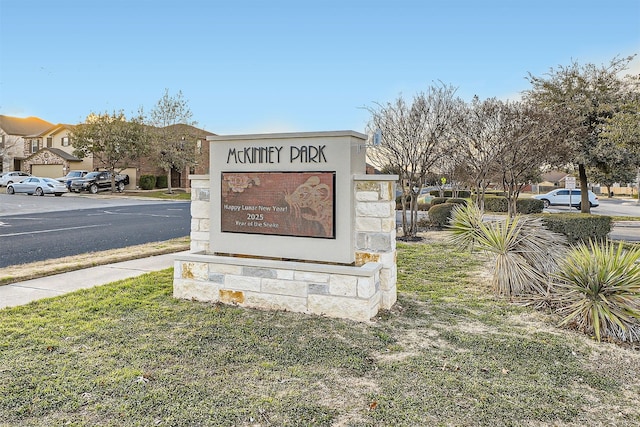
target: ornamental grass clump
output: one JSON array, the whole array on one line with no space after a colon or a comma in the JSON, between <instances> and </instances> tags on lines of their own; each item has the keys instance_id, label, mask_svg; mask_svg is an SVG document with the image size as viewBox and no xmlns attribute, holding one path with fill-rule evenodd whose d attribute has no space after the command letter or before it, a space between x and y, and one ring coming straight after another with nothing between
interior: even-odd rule
<instances>
[{"instance_id":1,"label":"ornamental grass clump","mask_svg":"<svg viewBox=\"0 0 640 427\"><path fill-rule=\"evenodd\" d=\"M612 243L602 245L590 242L579 244L571 249L565 258L559 262L559 267L555 276L557 280L553 288L553 300L558 306L562 317L561 326L574 326L585 333L594 335L599 342L604 337L626 341L640 341L640 248L624 249L622 242L616 246Z\"/></svg>"},{"instance_id":2,"label":"ornamental grass clump","mask_svg":"<svg viewBox=\"0 0 640 427\"><path fill-rule=\"evenodd\" d=\"M563 256L566 249L563 237L542 227L541 219L517 215L494 221L484 221L482 212L477 205L471 204L467 206L459 205L453 209L451 226L454 244L469 249L477 249L494 256L492 284L496 293L509 297L530 294L546 295L549 291L551 274L556 266L556 260Z\"/></svg>"}]
</instances>

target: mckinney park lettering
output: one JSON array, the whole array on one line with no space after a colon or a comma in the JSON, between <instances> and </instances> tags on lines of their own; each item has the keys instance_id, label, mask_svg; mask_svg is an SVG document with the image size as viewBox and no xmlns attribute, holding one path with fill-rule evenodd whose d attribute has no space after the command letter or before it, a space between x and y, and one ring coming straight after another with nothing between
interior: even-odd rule
<instances>
[{"instance_id":1,"label":"mckinney park lettering","mask_svg":"<svg viewBox=\"0 0 640 427\"><path fill-rule=\"evenodd\" d=\"M229 148L227 158L227 164L275 164L280 163L283 159L282 153L284 146L267 146L264 147ZM326 145L315 146L313 145L307 145L303 146L290 146L288 159L289 163L327 163L325 152Z\"/></svg>"}]
</instances>

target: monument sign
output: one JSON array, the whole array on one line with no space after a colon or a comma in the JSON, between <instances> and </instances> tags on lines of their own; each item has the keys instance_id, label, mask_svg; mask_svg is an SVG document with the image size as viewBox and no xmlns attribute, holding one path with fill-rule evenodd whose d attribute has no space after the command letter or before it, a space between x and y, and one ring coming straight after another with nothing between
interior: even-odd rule
<instances>
[{"instance_id":1,"label":"monument sign","mask_svg":"<svg viewBox=\"0 0 640 427\"><path fill-rule=\"evenodd\" d=\"M288 133L284 134L216 136L207 138L211 141L211 196L212 212L220 221L213 220L210 247L214 253L256 256L350 264L354 262L353 202L352 175L365 173L365 151L361 148L366 138L363 134L349 132Z\"/></svg>"}]
</instances>

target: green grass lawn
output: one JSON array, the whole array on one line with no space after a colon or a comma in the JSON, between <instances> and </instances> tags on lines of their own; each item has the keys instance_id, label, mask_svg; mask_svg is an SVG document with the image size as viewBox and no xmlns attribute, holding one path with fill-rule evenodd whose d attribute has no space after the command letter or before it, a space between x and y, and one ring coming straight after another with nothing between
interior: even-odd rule
<instances>
[{"instance_id":1,"label":"green grass lawn","mask_svg":"<svg viewBox=\"0 0 640 427\"><path fill-rule=\"evenodd\" d=\"M271 312L173 299L171 269L15 308L0 310L0 426L217 426L484 426L529 426L640 425L640 352L608 343L598 344L576 333L553 328L554 317L496 299L490 293L478 259L443 244L400 244L398 258L399 300L392 310L382 312L370 324L285 312Z\"/></svg>"}]
</instances>

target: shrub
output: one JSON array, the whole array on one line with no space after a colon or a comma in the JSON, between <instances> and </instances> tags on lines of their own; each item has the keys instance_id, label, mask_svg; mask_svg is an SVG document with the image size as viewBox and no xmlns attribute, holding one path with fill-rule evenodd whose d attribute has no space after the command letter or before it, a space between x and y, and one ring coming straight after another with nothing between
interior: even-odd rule
<instances>
[{"instance_id":1,"label":"shrub","mask_svg":"<svg viewBox=\"0 0 640 427\"><path fill-rule=\"evenodd\" d=\"M429 211L430 207L431 207L431 203L419 203L417 209L417 210L422 211Z\"/></svg>"},{"instance_id":2,"label":"shrub","mask_svg":"<svg viewBox=\"0 0 640 427\"><path fill-rule=\"evenodd\" d=\"M611 230L612 218L608 216L585 214L568 214L546 214L542 216L544 226L549 230L566 235L569 243L573 243L586 242L590 240L605 241L608 235Z\"/></svg>"},{"instance_id":3,"label":"shrub","mask_svg":"<svg viewBox=\"0 0 640 427\"><path fill-rule=\"evenodd\" d=\"M462 198L448 198L450 199L446 199L446 203L458 204L467 205L468 201L466 199Z\"/></svg>"},{"instance_id":4,"label":"shrub","mask_svg":"<svg viewBox=\"0 0 640 427\"><path fill-rule=\"evenodd\" d=\"M574 247L559 263L559 269L556 276L559 281L552 289L553 302L559 304L559 312L564 316L561 325L573 325L583 332L594 335L599 342L602 337L612 337L627 341L640 341L640 248L636 247L625 251L621 242L616 248L612 242L603 246L592 241L587 244L581 243Z\"/></svg>"},{"instance_id":5,"label":"shrub","mask_svg":"<svg viewBox=\"0 0 640 427\"><path fill-rule=\"evenodd\" d=\"M555 260L561 258L565 248L562 237L542 227L540 218L525 216L506 217L502 220L485 222L481 211L474 203L468 206L458 205L452 211L452 219L453 243L465 248L477 248L494 256L494 265L492 283L495 293L507 296L529 294L545 294L550 276L556 265Z\"/></svg>"},{"instance_id":6,"label":"shrub","mask_svg":"<svg viewBox=\"0 0 640 427\"><path fill-rule=\"evenodd\" d=\"M498 196L489 196L485 195L484 200L484 207L485 211L492 212L508 212L508 203L506 197Z\"/></svg>"},{"instance_id":7,"label":"shrub","mask_svg":"<svg viewBox=\"0 0 640 427\"><path fill-rule=\"evenodd\" d=\"M438 205L441 204L446 203L447 199L448 198L442 197L434 197L430 202L432 206Z\"/></svg>"},{"instance_id":8,"label":"shrub","mask_svg":"<svg viewBox=\"0 0 640 427\"><path fill-rule=\"evenodd\" d=\"M168 187L167 182L167 176L165 175L161 175L156 177L156 188L166 188Z\"/></svg>"},{"instance_id":9,"label":"shrub","mask_svg":"<svg viewBox=\"0 0 640 427\"><path fill-rule=\"evenodd\" d=\"M144 190L151 190L155 187L156 181L156 177L153 175L141 175L140 178L140 188Z\"/></svg>"},{"instance_id":10,"label":"shrub","mask_svg":"<svg viewBox=\"0 0 640 427\"><path fill-rule=\"evenodd\" d=\"M467 190L459 190L457 193L457 198L470 198L471 196L471 192ZM443 193L443 197L446 198L452 198L453 196L453 191L451 190L445 190ZM440 197L440 191L438 190L432 190L429 194L436 197Z\"/></svg>"},{"instance_id":11,"label":"shrub","mask_svg":"<svg viewBox=\"0 0 640 427\"><path fill-rule=\"evenodd\" d=\"M428 212L429 219L432 225L439 227L444 227L448 225L451 218L451 214L452 210L456 205L451 203L442 203L433 205L433 200L432 205Z\"/></svg>"},{"instance_id":12,"label":"shrub","mask_svg":"<svg viewBox=\"0 0 640 427\"><path fill-rule=\"evenodd\" d=\"M516 208L518 213L527 214L542 213L544 208L544 203L540 200L535 199L531 198L524 199L518 199L516 202Z\"/></svg>"}]
</instances>

